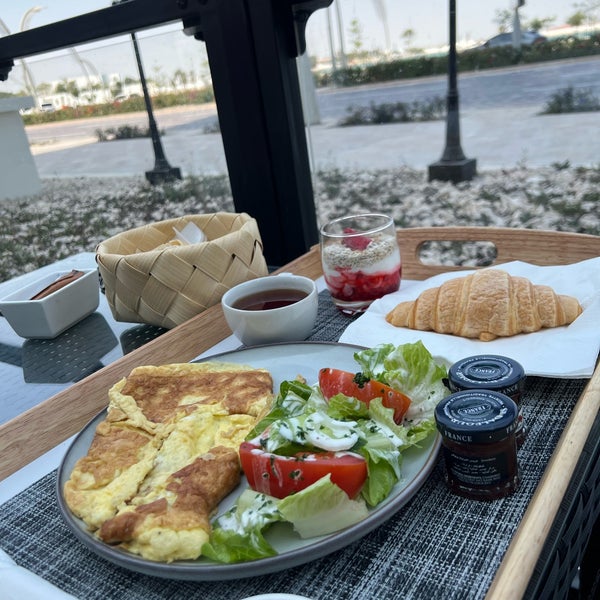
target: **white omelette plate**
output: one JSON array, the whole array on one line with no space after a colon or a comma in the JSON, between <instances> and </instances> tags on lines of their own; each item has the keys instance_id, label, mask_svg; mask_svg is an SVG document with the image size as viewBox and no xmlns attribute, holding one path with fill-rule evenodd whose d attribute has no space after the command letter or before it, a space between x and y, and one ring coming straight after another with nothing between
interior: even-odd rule
<instances>
[{"instance_id":1,"label":"white omelette plate","mask_svg":"<svg viewBox=\"0 0 600 600\"><path fill-rule=\"evenodd\" d=\"M404 453L402 464L403 480L397 484L388 498L369 512L368 516L359 523L333 534L302 540L287 523L274 523L264 536L277 551L279 555L252 561L230 564L217 563L204 558L193 561L177 561L169 564L150 561L99 540L88 530L83 522L72 514L64 501L62 490L72 471L76 461L87 453L97 425L106 416L103 410L74 439L59 467L57 481L57 493L60 510L67 525L81 542L96 554L116 564L134 571L164 578L201 581L234 579L267 574L300 565L339 550L364 536L387 520L409 501L423 485L435 464L440 444L439 434L432 435L418 448L412 448ZM270 370L274 381L274 391L278 392L281 382L302 375L310 385L318 381L318 370L327 366L356 372L359 367L352 356L363 347L336 343L301 342L258 346L212 356L204 359L245 364ZM243 476L240 486L220 503L219 515L229 509L247 484Z\"/></svg>"}]
</instances>

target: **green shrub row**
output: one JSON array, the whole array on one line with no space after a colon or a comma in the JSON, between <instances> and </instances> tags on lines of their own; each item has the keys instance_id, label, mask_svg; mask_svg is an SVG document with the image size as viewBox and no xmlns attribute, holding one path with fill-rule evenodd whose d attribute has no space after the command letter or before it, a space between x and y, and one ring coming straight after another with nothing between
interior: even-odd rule
<instances>
[{"instance_id":1,"label":"green shrub row","mask_svg":"<svg viewBox=\"0 0 600 600\"><path fill-rule=\"evenodd\" d=\"M553 94L546 103L542 114L557 114L579 112L600 111L600 100L590 88L577 90L571 86L560 90Z\"/></svg>"},{"instance_id":2,"label":"green shrub row","mask_svg":"<svg viewBox=\"0 0 600 600\"><path fill-rule=\"evenodd\" d=\"M112 141L116 140L129 139L152 137L152 133L150 128L141 128L137 126L125 125L116 128L110 128L103 130L97 128L95 132L99 142ZM158 133L162 136L166 135L163 130Z\"/></svg>"},{"instance_id":3,"label":"green shrub row","mask_svg":"<svg viewBox=\"0 0 600 600\"><path fill-rule=\"evenodd\" d=\"M379 104L372 102L368 107L354 106L347 108L346 115L338 122L338 126L351 126L373 124L404 123L409 122L422 122L443 119L446 113L446 99L438 96L428 100L409 103L400 102Z\"/></svg>"},{"instance_id":4,"label":"green shrub row","mask_svg":"<svg viewBox=\"0 0 600 600\"><path fill-rule=\"evenodd\" d=\"M117 114L146 111L144 97L128 97L125 101L81 106L74 108L68 107L52 112L32 113L23 115L23 120L26 125L70 120L80 118L94 117ZM214 102L214 93L211 87L198 90L187 90L183 92L161 93L152 97L152 109L158 109L181 105L194 105Z\"/></svg>"},{"instance_id":5,"label":"green shrub row","mask_svg":"<svg viewBox=\"0 0 600 600\"><path fill-rule=\"evenodd\" d=\"M523 47L519 52L511 46L492 48L477 48L457 53L457 70L462 71L470 71L538 62L600 54L600 34L594 34L589 39L563 38ZM331 73L323 73L316 75L316 84L321 87L330 85L349 86L411 78L447 74L448 58L445 54L437 56L419 56L412 58L350 67Z\"/></svg>"}]
</instances>

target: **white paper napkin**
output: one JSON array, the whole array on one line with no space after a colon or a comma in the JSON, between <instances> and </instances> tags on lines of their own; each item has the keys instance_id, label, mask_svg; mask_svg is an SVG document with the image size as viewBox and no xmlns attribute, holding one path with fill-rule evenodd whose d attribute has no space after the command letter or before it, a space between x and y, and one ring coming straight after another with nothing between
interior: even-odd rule
<instances>
[{"instance_id":1,"label":"white paper napkin","mask_svg":"<svg viewBox=\"0 0 600 600\"><path fill-rule=\"evenodd\" d=\"M202 230L198 226L191 222L189 222L181 231L173 227L176 239L177 239L184 244L197 244L206 240L206 236Z\"/></svg>"},{"instance_id":2,"label":"white paper napkin","mask_svg":"<svg viewBox=\"0 0 600 600\"><path fill-rule=\"evenodd\" d=\"M74 596L68 594L42 578L26 569L17 565L7 554L0 549L0 597L4 600L76 600Z\"/></svg>"},{"instance_id":3,"label":"white paper napkin","mask_svg":"<svg viewBox=\"0 0 600 600\"><path fill-rule=\"evenodd\" d=\"M556 293L574 296L580 301L584 311L571 325L484 342L454 336L394 327L385 321L385 315L402 301L414 300L423 290L441 285L444 281L469 274L474 271L445 273L423 281L402 281L400 290L375 301L366 312L349 326L340 338L340 342L359 344L371 347L381 343L393 343L397 345L421 340L433 355L450 364L465 357L484 353L503 355L515 359L524 367L526 374L562 378L586 378L592 376L600 348L600 257L570 265L541 267L518 261L504 264L497 267L511 274L526 277L536 284L550 285Z\"/></svg>"}]
</instances>

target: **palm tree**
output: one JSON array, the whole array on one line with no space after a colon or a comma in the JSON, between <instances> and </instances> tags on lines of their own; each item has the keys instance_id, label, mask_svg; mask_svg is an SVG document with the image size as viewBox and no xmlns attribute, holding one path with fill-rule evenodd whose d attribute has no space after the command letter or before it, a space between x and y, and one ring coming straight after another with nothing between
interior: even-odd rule
<instances>
[{"instance_id":1,"label":"palm tree","mask_svg":"<svg viewBox=\"0 0 600 600\"><path fill-rule=\"evenodd\" d=\"M34 99L36 107L39 107L39 102L34 78L32 73L24 59L20 59L19 62L23 70L24 82L27 93L31 95ZM36 7L30 8L22 17L20 25L20 31L26 29L31 16L44 8L37 6ZM6 24L0 18L0 30L6 35L12 34Z\"/></svg>"},{"instance_id":2,"label":"palm tree","mask_svg":"<svg viewBox=\"0 0 600 600\"><path fill-rule=\"evenodd\" d=\"M513 17L512 12L508 9L498 9L495 11L494 22L497 24L499 33L504 33L509 30L511 21Z\"/></svg>"},{"instance_id":3,"label":"palm tree","mask_svg":"<svg viewBox=\"0 0 600 600\"><path fill-rule=\"evenodd\" d=\"M385 51L390 53L391 49L391 41L388 23L387 10L385 3L385 0L373 0L374 7L376 12L378 16L381 20L384 28L385 46Z\"/></svg>"},{"instance_id":4,"label":"palm tree","mask_svg":"<svg viewBox=\"0 0 600 600\"><path fill-rule=\"evenodd\" d=\"M410 50L415 36L415 32L412 28L408 28L402 32L402 37L404 41L406 48L406 50Z\"/></svg>"}]
</instances>

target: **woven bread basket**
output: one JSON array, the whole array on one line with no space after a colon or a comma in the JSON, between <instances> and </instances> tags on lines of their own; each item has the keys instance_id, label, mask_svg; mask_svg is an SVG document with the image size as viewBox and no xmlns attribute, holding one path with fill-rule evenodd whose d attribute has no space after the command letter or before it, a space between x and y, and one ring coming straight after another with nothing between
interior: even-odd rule
<instances>
[{"instance_id":1,"label":"woven bread basket","mask_svg":"<svg viewBox=\"0 0 600 600\"><path fill-rule=\"evenodd\" d=\"M114 318L119 321L147 323L167 328L172 328L219 302L223 294L232 287L244 281L266 275L268 270L262 251L262 243L256 221L245 213L219 213L203 215L189 215L144 226L118 234L99 244L96 249L96 259L105 288L106 296ZM173 227L180 231L191 221L206 234L206 241L197 244L175 245Z\"/></svg>"}]
</instances>

